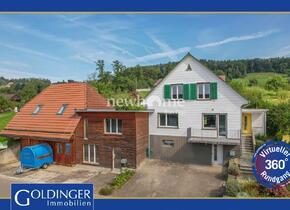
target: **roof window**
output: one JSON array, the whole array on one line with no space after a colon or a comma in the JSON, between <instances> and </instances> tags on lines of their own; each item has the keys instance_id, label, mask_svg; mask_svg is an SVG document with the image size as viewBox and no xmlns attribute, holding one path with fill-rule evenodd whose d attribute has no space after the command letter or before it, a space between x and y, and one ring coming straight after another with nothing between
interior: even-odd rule
<instances>
[{"instance_id":1,"label":"roof window","mask_svg":"<svg viewBox=\"0 0 290 210\"><path fill-rule=\"evenodd\" d=\"M42 105L37 105L35 109L32 113L34 115L38 114L42 107Z\"/></svg>"},{"instance_id":2,"label":"roof window","mask_svg":"<svg viewBox=\"0 0 290 210\"><path fill-rule=\"evenodd\" d=\"M65 111L67 107L67 104L63 104L56 114L58 115L62 115Z\"/></svg>"}]
</instances>

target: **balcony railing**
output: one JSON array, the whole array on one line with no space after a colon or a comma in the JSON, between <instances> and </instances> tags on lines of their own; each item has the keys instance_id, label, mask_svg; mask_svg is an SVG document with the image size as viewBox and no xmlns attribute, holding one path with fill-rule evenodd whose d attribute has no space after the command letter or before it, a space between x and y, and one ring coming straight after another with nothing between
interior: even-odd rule
<instances>
[{"instance_id":1,"label":"balcony railing","mask_svg":"<svg viewBox=\"0 0 290 210\"><path fill-rule=\"evenodd\" d=\"M224 135L220 135L216 129L199 129L191 128L191 127L187 129L187 136L189 141L192 142L207 142L212 143L210 142L232 143L239 144L241 135L240 130L226 130L228 131L222 134Z\"/></svg>"}]
</instances>

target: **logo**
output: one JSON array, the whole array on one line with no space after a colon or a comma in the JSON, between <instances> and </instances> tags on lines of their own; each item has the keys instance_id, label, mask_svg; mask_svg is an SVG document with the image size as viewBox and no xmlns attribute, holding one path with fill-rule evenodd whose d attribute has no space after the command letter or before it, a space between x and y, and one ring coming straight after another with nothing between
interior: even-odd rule
<instances>
[{"instance_id":1,"label":"logo","mask_svg":"<svg viewBox=\"0 0 290 210\"><path fill-rule=\"evenodd\" d=\"M285 185L289 184L290 180L290 172L289 174L290 166L289 162L290 156L290 148L289 144L279 141L280 142L269 141L258 148L256 152L253 157L253 171L256 178L259 183L268 188L274 188L278 186Z\"/></svg>"},{"instance_id":2,"label":"logo","mask_svg":"<svg viewBox=\"0 0 290 210\"><path fill-rule=\"evenodd\" d=\"M57 210L63 210L67 209L72 210L94 210L93 189L93 184L11 184L11 210L32 209L37 209L46 210L50 209Z\"/></svg>"}]
</instances>

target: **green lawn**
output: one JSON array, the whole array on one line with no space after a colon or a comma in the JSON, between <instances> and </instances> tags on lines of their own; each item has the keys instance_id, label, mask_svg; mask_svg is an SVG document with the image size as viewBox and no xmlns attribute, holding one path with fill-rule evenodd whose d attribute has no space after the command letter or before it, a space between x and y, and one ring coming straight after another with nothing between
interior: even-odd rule
<instances>
[{"instance_id":1,"label":"green lawn","mask_svg":"<svg viewBox=\"0 0 290 210\"><path fill-rule=\"evenodd\" d=\"M280 76L286 79L288 79L286 74L282 74L270 72L264 72L262 73L248 73L246 77L237 79L233 79L231 83L232 85L236 84L238 90L242 91L242 95L249 99L253 99L256 95L261 95L263 100L268 101L272 103L277 104L288 101L290 100L290 86L288 83L288 88L282 89L277 91L267 90L265 88L265 83L270 79L276 76ZM256 79L258 83L256 86L248 86L249 80L251 79ZM244 88L241 87L244 86Z\"/></svg>"},{"instance_id":2,"label":"green lawn","mask_svg":"<svg viewBox=\"0 0 290 210\"><path fill-rule=\"evenodd\" d=\"M0 116L0 131L4 129L8 123L13 117L16 114L13 112L9 112L7 113L1 113ZM5 137L1 137L0 135L0 142L8 140Z\"/></svg>"},{"instance_id":3,"label":"green lawn","mask_svg":"<svg viewBox=\"0 0 290 210\"><path fill-rule=\"evenodd\" d=\"M285 78L287 78L287 75L286 74L282 74L271 72L265 72L261 73L252 73L246 74L248 75L244 78L242 79L248 79L246 80L255 79L258 81L258 86L264 87L266 82L270 79L276 76L281 76Z\"/></svg>"}]
</instances>

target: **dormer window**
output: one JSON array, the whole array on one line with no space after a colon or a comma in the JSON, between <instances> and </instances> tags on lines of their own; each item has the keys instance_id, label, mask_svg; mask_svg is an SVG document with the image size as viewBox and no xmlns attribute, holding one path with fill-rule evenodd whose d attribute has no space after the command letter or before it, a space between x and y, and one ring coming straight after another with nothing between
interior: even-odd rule
<instances>
[{"instance_id":1,"label":"dormer window","mask_svg":"<svg viewBox=\"0 0 290 210\"><path fill-rule=\"evenodd\" d=\"M186 72L187 71L192 71L192 69L189 63L187 66Z\"/></svg>"},{"instance_id":2,"label":"dormer window","mask_svg":"<svg viewBox=\"0 0 290 210\"><path fill-rule=\"evenodd\" d=\"M58 115L62 115L65 111L67 107L67 104L63 104L59 110L56 114Z\"/></svg>"},{"instance_id":3,"label":"dormer window","mask_svg":"<svg viewBox=\"0 0 290 210\"><path fill-rule=\"evenodd\" d=\"M32 114L34 115L38 114L41 109L42 105L37 105L35 109Z\"/></svg>"}]
</instances>

